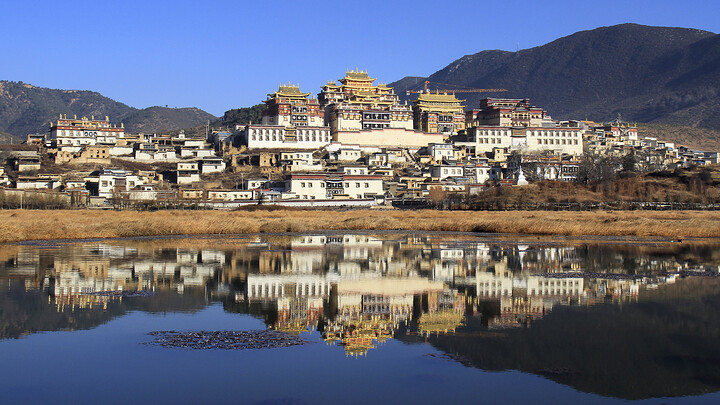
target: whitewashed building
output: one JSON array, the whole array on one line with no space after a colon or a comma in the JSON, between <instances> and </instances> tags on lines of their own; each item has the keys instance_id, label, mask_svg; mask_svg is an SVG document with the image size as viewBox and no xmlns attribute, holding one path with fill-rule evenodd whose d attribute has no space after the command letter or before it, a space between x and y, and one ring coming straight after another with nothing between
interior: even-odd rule
<instances>
[{"instance_id":1,"label":"whitewashed building","mask_svg":"<svg viewBox=\"0 0 720 405\"><path fill-rule=\"evenodd\" d=\"M444 160L450 160L454 159L454 147L452 144L444 143L433 143L427 146L428 153L435 161L440 162Z\"/></svg>"},{"instance_id":2,"label":"whitewashed building","mask_svg":"<svg viewBox=\"0 0 720 405\"><path fill-rule=\"evenodd\" d=\"M131 190L142 183L138 175L132 172L120 169L103 169L99 175L98 188L98 196L106 198L111 198L115 192L126 191Z\"/></svg>"},{"instance_id":3,"label":"whitewashed building","mask_svg":"<svg viewBox=\"0 0 720 405\"><path fill-rule=\"evenodd\" d=\"M226 166L225 162L224 162L223 158L217 157L204 157L201 162L201 174L221 173L225 170Z\"/></svg>"},{"instance_id":4,"label":"whitewashed building","mask_svg":"<svg viewBox=\"0 0 720 405\"><path fill-rule=\"evenodd\" d=\"M200 181L200 174L199 165L197 161L188 161L184 162L177 162L177 184L189 184Z\"/></svg>"},{"instance_id":5,"label":"whitewashed building","mask_svg":"<svg viewBox=\"0 0 720 405\"><path fill-rule=\"evenodd\" d=\"M307 174L297 174L291 175L289 181L290 191L300 199L309 200L335 199L340 198L359 199L372 198L384 194L382 176L372 175L348 175L341 173L311 173Z\"/></svg>"},{"instance_id":6,"label":"whitewashed building","mask_svg":"<svg viewBox=\"0 0 720 405\"><path fill-rule=\"evenodd\" d=\"M464 167L461 165L440 164L440 165L431 166L431 177L434 179L442 180L449 177L463 177L465 174Z\"/></svg>"},{"instance_id":7,"label":"whitewashed building","mask_svg":"<svg viewBox=\"0 0 720 405\"><path fill-rule=\"evenodd\" d=\"M332 140L329 127L314 127L306 126L294 128L276 125L247 125L238 135L241 143L245 145L250 149L319 149L329 144Z\"/></svg>"},{"instance_id":8,"label":"whitewashed building","mask_svg":"<svg viewBox=\"0 0 720 405\"><path fill-rule=\"evenodd\" d=\"M122 124L118 127L111 124L107 116L102 120L96 120L93 115L89 120L87 117L67 119L67 115L61 115L59 119L51 125L49 139L56 142L58 149L66 151L79 152L84 145L95 145L99 143L105 145L115 145L118 138L124 137L124 128Z\"/></svg>"},{"instance_id":9,"label":"whitewashed building","mask_svg":"<svg viewBox=\"0 0 720 405\"><path fill-rule=\"evenodd\" d=\"M470 127L467 133L468 141L474 145L476 153L492 152L496 148L506 148L510 151L516 150L522 153L536 153L549 151L558 154L582 155L583 151L583 132L582 128L563 127L514 128L494 126Z\"/></svg>"}]
</instances>

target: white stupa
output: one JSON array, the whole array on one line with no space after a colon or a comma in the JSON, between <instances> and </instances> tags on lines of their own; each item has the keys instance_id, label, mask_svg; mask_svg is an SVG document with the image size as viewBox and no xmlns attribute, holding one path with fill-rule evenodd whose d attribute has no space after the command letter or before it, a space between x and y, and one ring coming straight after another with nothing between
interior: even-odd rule
<instances>
[{"instance_id":1,"label":"white stupa","mask_svg":"<svg viewBox=\"0 0 720 405\"><path fill-rule=\"evenodd\" d=\"M525 177L523 172L522 169L519 169L518 171L519 173L517 177L516 185L525 185L529 184Z\"/></svg>"}]
</instances>

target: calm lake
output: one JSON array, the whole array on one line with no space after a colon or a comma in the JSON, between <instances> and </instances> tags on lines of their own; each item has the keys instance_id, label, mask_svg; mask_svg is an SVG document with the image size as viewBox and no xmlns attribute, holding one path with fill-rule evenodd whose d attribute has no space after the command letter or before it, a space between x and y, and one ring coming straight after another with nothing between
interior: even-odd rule
<instances>
[{"instance_id":1,"label":"calm lake","mask_svg":"<svg viewBox=\"0 0 720 405\"><path fill-rule=\"evenodd\" d=\"M0 245L0 403L269 403L292 404L341 403L502 403L611 403L630 400L651 403L720 403L720 245L715 243L590 241L459 234L362 234L318 233L302 235L248 235L225 237L55 242Z\"/></svg>"}]
</instances>

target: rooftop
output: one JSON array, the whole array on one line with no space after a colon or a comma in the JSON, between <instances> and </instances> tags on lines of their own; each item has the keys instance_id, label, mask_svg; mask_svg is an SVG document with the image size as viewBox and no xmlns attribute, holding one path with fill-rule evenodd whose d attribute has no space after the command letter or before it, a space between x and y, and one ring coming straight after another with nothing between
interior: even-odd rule
<instances>
[{"instance_id":1,"label":"rooftop","mask_svg":"<svg viewBox=\"0 0 720 405\"><path fill-rule=\"evenodd\" d=\"M451 94L445 93L442 94L438 93L432 94L434 93L420 93L416 101L437 102L449 102L458 103L466 100L457 99L455 94Z\"/></svg>"},{"instance_id":2,"label":"rooftop","mask_svg":"<svg viewBox=\"0 0 720 405\"><path fill-rule=\"evenodd\" d=\"M367 71L355 70L349 70L351 71L347 71L345 76L341 81L349 79L352 80L370 81L374 81L377 79L373 78L372 78L368 75Z\"/></svg>"},{"instance_id":3,"label":"rooftop","mask_svg":"<svg viewBox=\"0 0 720 405\"><path fill-rule=\"evenodd\" d=\"M305 93L301 92L298 85L293 85L287 84L289 85L280 85L278 90L272 94L268 94L269 97L308 97L311 93Z\"/></svg>"}]
</instances>

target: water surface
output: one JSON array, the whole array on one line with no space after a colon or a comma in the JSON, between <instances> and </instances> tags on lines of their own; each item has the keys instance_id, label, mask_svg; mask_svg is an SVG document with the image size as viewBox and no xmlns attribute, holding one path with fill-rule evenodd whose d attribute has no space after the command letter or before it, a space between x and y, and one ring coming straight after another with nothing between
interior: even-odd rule
<instances>
[{"instance_id":1,"label":"water surface","mask_svg":"<svg viewBox=\"0 0 720 405\"><path fill-rule=\"evenodd\" d=\"M0 246L0 385L3 403L152 402L332 403L472 401L481 402L607 403L627 400L679 403L717 403L720 399L720 251L717 244L544 241L531 238L436 234L317 234L184 239L114 240ZM303 338L308 344L286 347L237 350L200 350L152 345L154 331L254 331L268 328Z\"/></svg>"}]
</instances>

